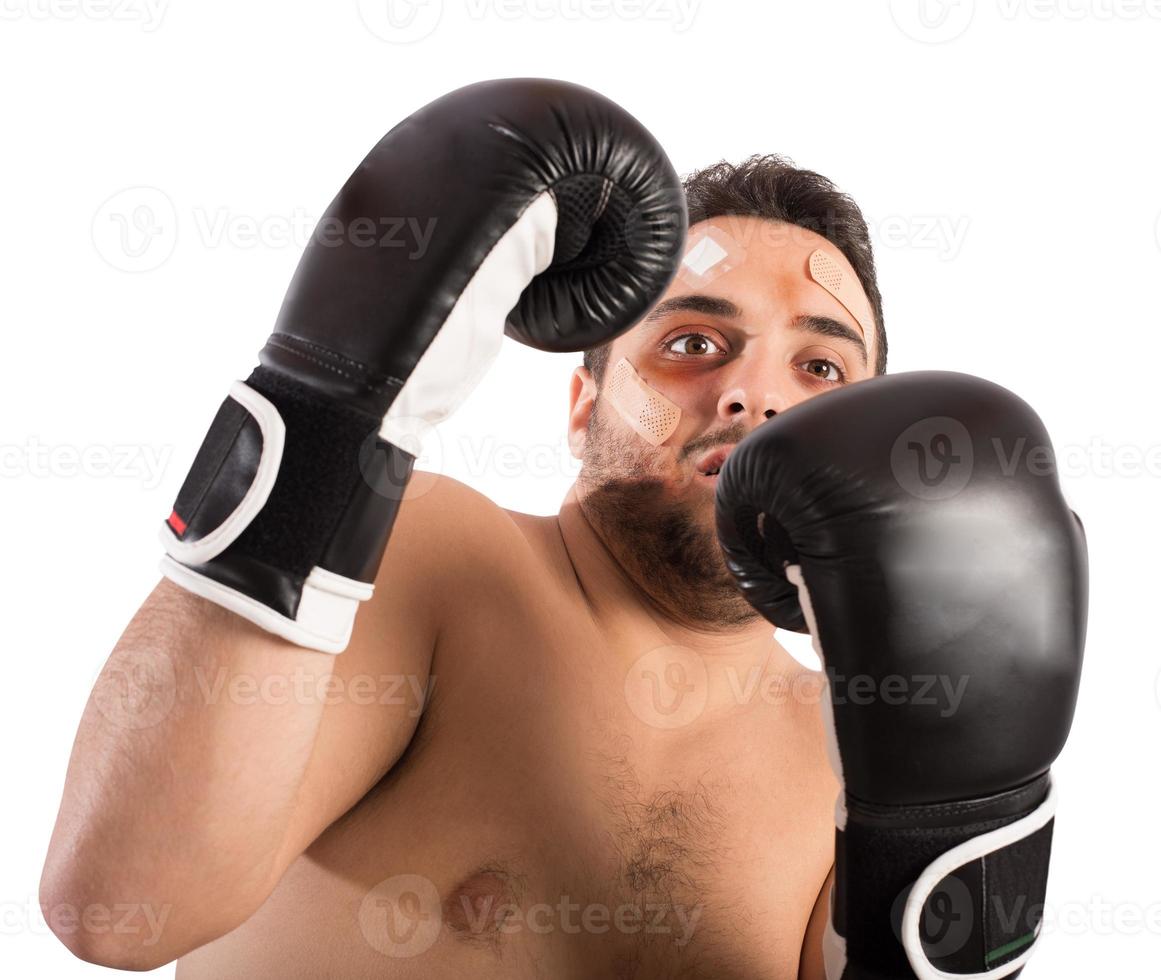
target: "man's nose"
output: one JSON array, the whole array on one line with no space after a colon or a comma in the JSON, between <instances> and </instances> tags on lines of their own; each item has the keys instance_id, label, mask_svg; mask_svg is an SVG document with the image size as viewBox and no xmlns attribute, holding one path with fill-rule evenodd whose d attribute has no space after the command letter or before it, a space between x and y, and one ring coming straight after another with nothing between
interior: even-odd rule
<instances>
[{"instance_id":1,"label":"man's nose","mask_svg":"<svg viewBox=\"0 0 1161 980\"><path fill-rule=\"evenodd\" d=\"M762 369L741 370L732 377L718 399L718 416L727 421L738 421L744 419L752 425L756 425L789 407L788 398L776 376L777 372L768 367Z\"/></svg>"}]
</instances>

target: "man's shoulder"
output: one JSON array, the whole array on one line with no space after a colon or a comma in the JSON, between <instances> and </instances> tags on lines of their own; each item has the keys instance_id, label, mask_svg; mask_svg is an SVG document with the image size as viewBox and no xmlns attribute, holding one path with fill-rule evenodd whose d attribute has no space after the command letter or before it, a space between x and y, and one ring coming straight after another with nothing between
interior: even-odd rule
<instances>
[{"instance_id":1,"label":"man's shoulder","mask_svg":"<svg viewBox=\"0 0 1161 980\"><path fill-rule=\"evenodd\" d=\"M503 509L489 498L466 484L447 475L422 471L415 471L405 490L399 516L400 521L434 521L442 526L459 530L483 522L483 530L496 531L510 524Z\"/></svg>"},{"instance_id":2,"label":"man's shoulder","mask_svg":"<svg viewBox=\"0 0 1161 980\"><path fill-rule=\"evenodd\" d=\"M536 516L504 508L481 492L450 476L419 471L414 474L406 490L397 523L397 532L414 544L426 540L439 561L456 562L462 566L485 561L493 571L527 565L542 565L552 559L554 545L559 536L554 518Z\"/></svg>"},{"instance_id":3,"label":"man's shoulder","mask_svg":"<svg viewBox=\"0 0 1161 980\"><path fill-rule=\"evenodd\" d=\"M481 663L487 654L482 637L498 636L520 624L539 622L546 609L564 616L581 595L555 517L543 517L507 510L480 492L448 476L416 473L409 487L388 547L380 579L386 593L394 592L412 615L425 616L437 627L445 653L455 650L462 640L470 639L473 662ZM454 655L444 658L442 668L459 663Z\"/></svg>"}]
</instances>

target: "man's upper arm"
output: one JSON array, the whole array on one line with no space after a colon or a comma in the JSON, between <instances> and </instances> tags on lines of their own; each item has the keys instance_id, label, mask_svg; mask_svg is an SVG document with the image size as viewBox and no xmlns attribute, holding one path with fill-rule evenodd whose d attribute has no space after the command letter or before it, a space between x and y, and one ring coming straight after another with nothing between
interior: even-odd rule
<instances>
[{"instance_id":1,"label":"man's upper arm","mask_svg":"<svg viewBox=\"0 0 1161 980\"><path fill-rule=\"evenodd\" d=\"M479 575L491 545L511 520L495 503L453 479L426 473L415 473L399 511L376 582L373 597L361 606L349 647L334 659L327 701L286 844L288 862L366 793L401 756L414 734L429 693L431 663L438 635L446 618L457 614L456 593L463 594L462 580Z\"/></svg>"}]
</instances>

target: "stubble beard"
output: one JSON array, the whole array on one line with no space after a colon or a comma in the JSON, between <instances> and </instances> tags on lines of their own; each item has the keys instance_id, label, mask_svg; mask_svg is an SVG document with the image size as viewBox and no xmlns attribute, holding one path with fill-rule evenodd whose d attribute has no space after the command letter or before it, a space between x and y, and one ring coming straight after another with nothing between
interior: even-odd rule
<instances>
[{"instance_id":1,"label":"stubble beard","mask_svg":"<svg viewBox=\"0 0 1161 980\"><path fill-rule=\"evenodd\" d=\"M665 464L674 454L673 448L653 449L634 434L613 426L604 416L599 395L591 412L577 488L581 511L624 571L657 607L681 624L698 628L739 628L760 618L742 595L723 558L713 526L712 492L697 493L698 487L681 486L684 471Z\"/></svg>"}]
</instances>

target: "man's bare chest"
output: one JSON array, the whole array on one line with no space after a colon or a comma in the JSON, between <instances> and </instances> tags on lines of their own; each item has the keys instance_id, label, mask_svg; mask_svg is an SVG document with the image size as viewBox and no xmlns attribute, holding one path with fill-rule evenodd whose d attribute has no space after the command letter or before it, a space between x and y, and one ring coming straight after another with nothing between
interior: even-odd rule
<instances>
[{"instance_id":1,"label":"man's bare chest","mask_svg":"<svg viewBox=\"0 0 1161 980\"><path fill-rule=\"evenodd\" d=\"M625 704L622 682L596 672L559 674L541 662L519 694L487 675L446 685L437 676L432 702L411 748L392 773L312 850L312 856L358 853L357 863L368 881L412 876L423 884L411 899L389 907L396 924L439 921L430 953L496 963L502 975L642 977L792 976L807 918L830 862L830 797L813 791L808 759L765 765L771 752L753 742L752 721L739 712L738 729L667 731L644 724ZM787 770L804 774L785 782Z\"/></svg>"}]
</instances>

